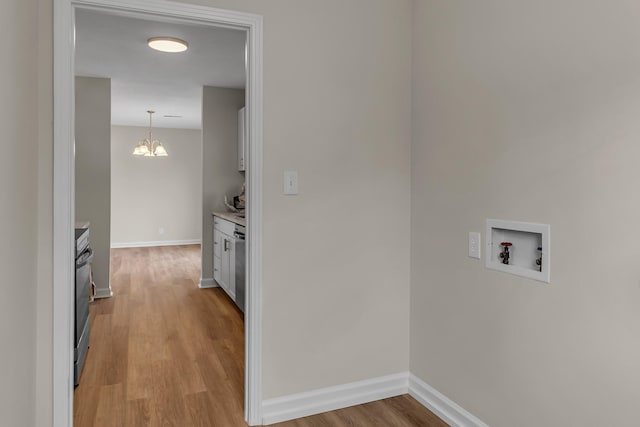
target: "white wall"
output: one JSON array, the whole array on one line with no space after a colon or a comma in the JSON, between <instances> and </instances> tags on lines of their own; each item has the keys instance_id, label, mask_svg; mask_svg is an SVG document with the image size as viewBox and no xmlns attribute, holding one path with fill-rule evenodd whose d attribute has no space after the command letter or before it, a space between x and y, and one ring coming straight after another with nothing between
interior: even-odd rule
<instances>
[{"instance_id":1,"label":"white wall","mask_svg":"<svg viewBox=\"0 0 640 427\"><path fill-rule=\"evenodd\" d=\"M153 128L153 138L161 141L169 153L168 157L140 157L132 155L134 146L148 135L148 127L112 126L111 145L111 186L112 190L111 209L111 243L113 247L132 245L150 245L172 243L199 242L201 237L201 226L200 215L202 203L201 199L202 153L202 134L201 130L181 129Z\"/></svg>"},{"instance_id":2,"label":"white wall","mask_svg":"<svg viewBox=\"0 0 640 427\"><path fill-rule=\"evenodd\" d=\"M640 309L640 246L638 242L640 160L640 2L623 0L487 1L482 2L425 0L416 2L414 20L412 214L411 371L492 426L637 426L640 422L637 408L640 397ZM483 262L467 258L467 231L483 231L486 217L551 223L551 285L544 284L485 269Z\"/></svg>"},{"instance_id":3,"label":"white wall","mask_svg":"<svg viewBox=\"0 0 640 427\"><path fill-rule=\"evenodd\" d=\"M96 295L102 297L111 296L110 283L110 208L111 186L110 179L111 169L110 165L111 99L111 80L103 78L75 77L75 113L75 221L90 221L90 241L94 254L92 265L93 280L96 286Z\"/></svg>"},{"instance_id":4,"label":"white wall","mask_svg":"<svg viewBox=\"0 0 640 427\"><path fill-rule=\"evenodd\" d=\"M53 140L52 131L53 113L52 96L53 92L52 83L53 77L51 71L53 53L51 48L52 38L52 3L47 0L38 0L37 40L37 57L38 131L38 200L37 213L38 217L37 228L38 232L37 265L37 294L35 299L37 316L36 351L36 363L33 369L36 376L34 409L36 426L47 426L51 424L53 403L51 393L53 387L52 370L52 306L53 294L52 290L53 264L52 249L53 245L52 214L53 210L52 179L53 167L52 162ZM29 80L29 85L34 85L33 81ZM35 28L30 26L22 28ZM36 52L32 46L31 51Z\"/></svg>"},{"instance_id":5,"label":"white wall","mask_svg":"<svg viewBox=\"0 0 640 427\"><path fill-rule=\"evenodd\" d=\"M245 105L245 90L212 87L204 86L203 91L203 99L202 120L203 128L202 135L203 139L202 162L203 167L202 218L203 241L202 248L202 278L213 280L213 226L211 212L215 210L224 212L228 210L224 204L224 194L228 195L230 202L234 195L239 194L244 180L244 173L237 171L237 118L238 110Z\"/></svg>"},{"instance_id":6,"label":"white wall","mask_svg":"<svg viewBox=\"0 0 640 427\"><path fill-rule=\"evenodd\" d=\"M6 44L5 56L0 67L0 127L2 134L0 141L0 267L0 411L0 426L31 426L35 424L36 332L36 289L38 265L38 145L39 141L38 102L38 34L34 29L38 28L37 1L7 0L0 7L0 37Z\"/></svg>"},{"instance_id":7,"label":"white wall","mask_svg":"<svg viewBox=\"0 0 640 427\"><path fill-rule=\"evenodd\" d=\"M261 14L264 18L264 348L264 398L269 398L404 371L408 369L409 227L410 187L411 1L400 0L304 1L292 0L200 0L200 4ZM301 194L292 197L283 195L283 170L298 170Z\"/></svg>"}]
</instances>

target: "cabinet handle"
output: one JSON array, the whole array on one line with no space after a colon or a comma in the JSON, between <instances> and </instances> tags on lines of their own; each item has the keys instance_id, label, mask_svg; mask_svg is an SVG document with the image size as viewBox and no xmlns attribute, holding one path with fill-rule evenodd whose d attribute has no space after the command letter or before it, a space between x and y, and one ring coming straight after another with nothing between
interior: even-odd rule
<instances>
[{"instance_id":1,"label":"cabinet handle","mask_svg":"<svg viewBox=\"0 0 640 427\"><path fill-rule=\"evenodd\" d=\"M228 250L228 246L229 240L225 239L224 240L224 251L227 251Z\"/></svg>"}]
</instances>

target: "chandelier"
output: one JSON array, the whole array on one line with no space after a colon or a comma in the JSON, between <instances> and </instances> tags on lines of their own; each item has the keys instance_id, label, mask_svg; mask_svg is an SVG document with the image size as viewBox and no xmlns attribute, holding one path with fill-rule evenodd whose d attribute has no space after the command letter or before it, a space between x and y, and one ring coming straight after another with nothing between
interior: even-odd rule
<instances>
[{"instance_id":1,"label":"chandelier","mask_svg":"<svg viewBox=\"0 0 640 427\"><path fill-rule=\"evenodd\" d=\"M136 156L155 157L168 156L168 153L164 146L158 140L154 140L152 134L152 115L156 112L148 109L147 113L149 114L149 129L148 138L141 141L136 145L132 154Z\"/></svg>"}]
</instances>

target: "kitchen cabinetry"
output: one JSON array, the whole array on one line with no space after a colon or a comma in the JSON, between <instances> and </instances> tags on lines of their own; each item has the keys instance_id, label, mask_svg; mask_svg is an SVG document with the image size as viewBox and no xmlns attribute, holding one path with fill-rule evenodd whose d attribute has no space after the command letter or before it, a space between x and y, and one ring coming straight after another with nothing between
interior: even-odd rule
<instances>
[{"instance_id":1,"label":"kitchen cabinetry","mask_svg":"<svg viewBox=\"0 0 640 427\"><path fill-rule=\"evenodd\" d=\"M247 150L247 132L246 111L246 107L242 107L238 112L238 141L237 145L238 153L238 171L245 171L245 158Z\"/></svg>"},{"instance_id":2,"label":"kitchen cabinetry","mask_svg":"<svg viewBox=\"0 0 640 427\"><path fill-rule=\"evenodd\" d=\"M236 295L235 284L235 240L233 236L235 224L219 217L214 216L214 247L213 251L214 255L214 279L225 291L234 302Z\"/></svg>"}]
</instances>

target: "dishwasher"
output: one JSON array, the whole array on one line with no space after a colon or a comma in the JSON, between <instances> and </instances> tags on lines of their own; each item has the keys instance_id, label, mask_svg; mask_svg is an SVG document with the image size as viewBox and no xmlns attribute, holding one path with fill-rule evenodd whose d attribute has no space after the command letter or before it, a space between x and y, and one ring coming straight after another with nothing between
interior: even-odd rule
<instances>
[{"instance_id":1,"label":"dishwasher","mask_svg":"<svg viewBox=\"0 0 640 427\"><path fill-rule=\"evenodd\" d=\"M246 293L246 276L245 272L246 264L246 256L245 227L237 224L236 223L234 232L235 246L235 302L239 309L244 313L245 309Z\"/></svg>"}]
</instances>

